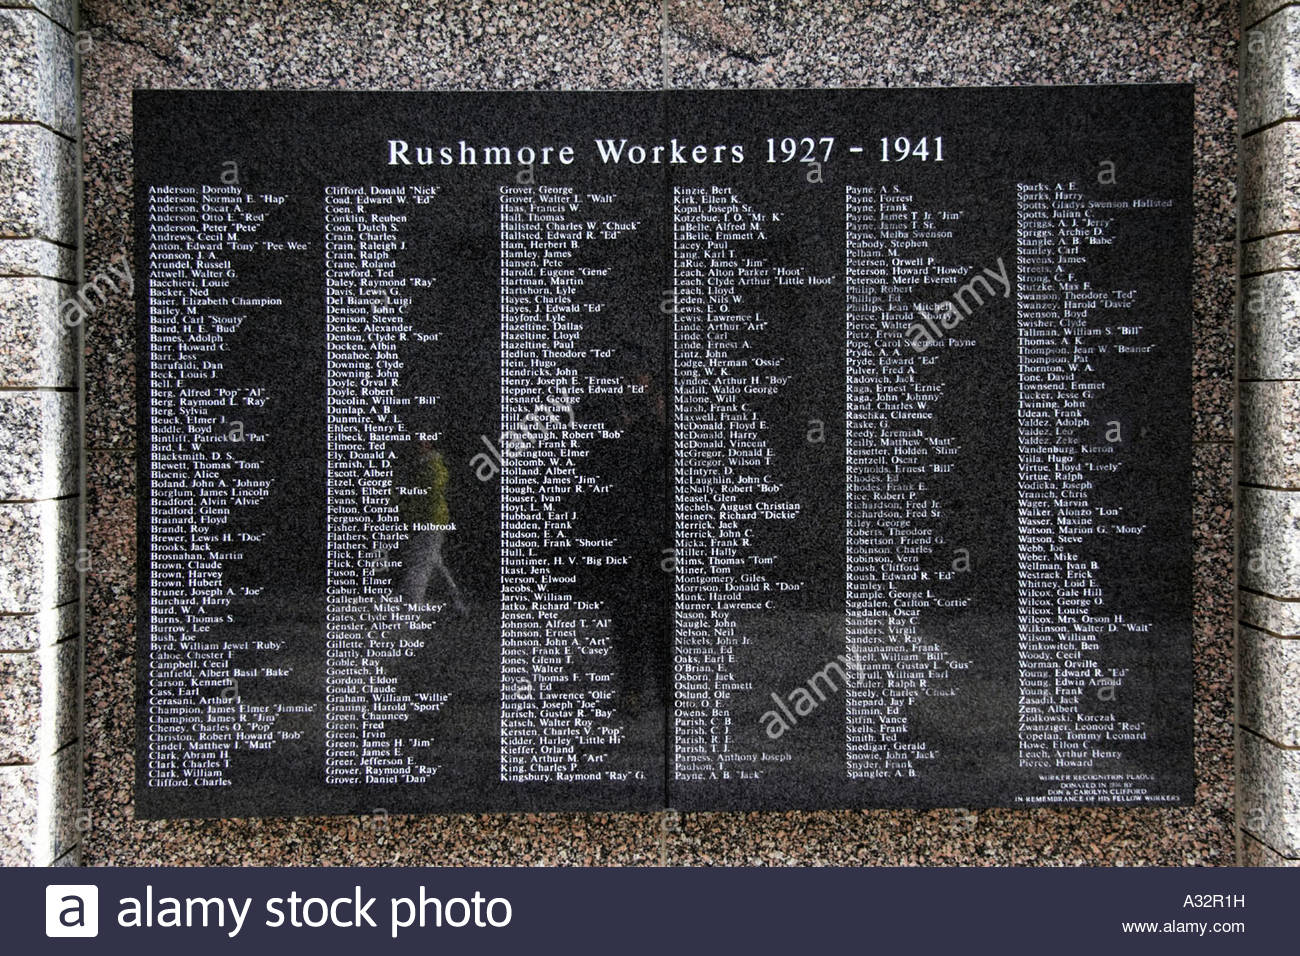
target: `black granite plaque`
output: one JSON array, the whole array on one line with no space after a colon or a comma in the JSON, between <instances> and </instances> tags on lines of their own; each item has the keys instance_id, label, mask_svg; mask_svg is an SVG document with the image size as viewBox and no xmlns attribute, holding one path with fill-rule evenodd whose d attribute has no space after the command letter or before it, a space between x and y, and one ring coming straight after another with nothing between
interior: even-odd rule
<instances>
[{"instance_id":1,"label":"black granite plaque","mask_svg":"<svg viewBox=\"0 0 1300 956\"><path fill-rule=\"evenodd\" d=\"M147 817L405 811L1185 804L1192 799L1190 400L1191 87L1141 86L895 91L544 93L244 93L137 91L135 103L140 436L137 811Z\"/></svg>"}]
</instances>

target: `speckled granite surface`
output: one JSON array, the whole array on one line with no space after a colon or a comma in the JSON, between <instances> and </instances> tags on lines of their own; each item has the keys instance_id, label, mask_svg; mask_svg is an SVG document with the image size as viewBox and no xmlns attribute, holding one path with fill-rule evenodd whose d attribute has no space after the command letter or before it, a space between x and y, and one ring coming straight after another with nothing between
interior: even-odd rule
<instances>
[{"instance_id":1,"label":"speckled granite surface","mask_svg":"<svg viewBox=\"0 0 1300 956\"><path fill-rule=\"evenodd\" d=\"M1300 70L1295 69L1300 60L1300 7L1286 5L1246 32L1243 38L1241 71L1253 79L1244 86L1239 106L1243 133L1253 132L1271 123L1300 114Z\"/></svg>"},{"instance_id":2,"label":"speckled granite surface","mask_svg":"<svg viewBox=\"0 0 1300 956\"><path fill-rule=\"evenodd\" d=\"M95 864L993 864L1215 864L1232 862L1231 394L1237 6L1233 3L1067 1L1045 8L1009 2L791 3L764 9L711 2L387 5L352 2L120 2L89 0L81 16L94 45L83 58L88 273L130 248L130 92L133 87L434 88L655 88L663 86L975 85L1059 82L1190 81L1197 84L1195 333L1196 503L1197 805L1184 810L880 811L805 813L460 816L136 823L132 818L134 515L133 321L130 302L114 302L87 325L88 528L93 563L87 584L87 636L85 860Z\"/></svg>"},{"instance_id":3,"label":"speckled granite surface","mask_svg":"<svg viewBox=\"0 0 1300 956\"><path fill-rule=\"evenodd\" d=\"M1300 422L1293 399L1300 375L1300 278L1296 229L1300 220L1300 7L1282 0L1247 0L1242 22L1252 25L1242 37L1241 129L1243 133L1241 199L1242 270L1240 359L1239 570L1238 688L1239 692L1238 808L1243 834L1243 861L1271 865L1300 858L1300 764L1296 721L1300 708L1300 642L1296 640L1298 593L1295 577L1300 546L1300 478L1295 469L1295 449L1300 446Z\"/></svg>"},{"instance_id":4,"label":"speckled granite surface","mask_svg":"<svg viewBox=\"0 0 1300 956\"><path fill-rule=\"evenodd\" d=\"M0 8L0 48L7 50L6 69L8 82L0 86L0 121L38 122L69 137L76 137L76 123L74 37L49 19L29 10Z\"/></svg>"},{"instance_id":5,"label":"speckled granite surface","mask_svg":"<svg viewBox=\"0 0 1300 956\"><path fill-rule=\"evenodd\" d=\"M1287 748L1300 748L1300 640L1282 639L1248 626L1241 626L1238 639L1241 698L1238 704L1241 724L1252 729L1267 739Z\"/></svg>"},{"instance_id":6,"label":"speckled granite surface","mask_svg":"<svg viewBox=\"0 0 1300 956\"><path fill-rule=\"evenodd\" d=\"M1284 858L1269 847L1247 834L1242 838L1241 865L1246 866L1291 867L1300 866L1300 860Z\"/></svg>"},{"instance_id":7,"label":"speckled granite surface","mask_svg":"<svg viewBox=\"0 0 1300 956\"><path fill-rule=\"evenodd\" d=\"M1295 785L1300 776L1300 750L1278 748L1253 732L1244 729L1239 732L1239 751L1240 783L1244 796L1240 809L1242 829L1286 858L1293 859L1300 858L1300 788Z\"/></svg>"}]
</instances>

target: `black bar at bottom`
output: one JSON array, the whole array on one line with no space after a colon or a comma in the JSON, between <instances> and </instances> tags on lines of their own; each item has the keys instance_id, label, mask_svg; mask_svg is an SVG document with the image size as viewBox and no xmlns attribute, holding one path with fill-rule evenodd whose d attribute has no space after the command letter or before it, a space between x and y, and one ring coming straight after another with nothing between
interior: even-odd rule
<instances>
[{"instance_id":1,"label":"black bar at bottom","mask_svg":"<svg viewBox=\"0 0 1300 956\"><path fill-rule=\"evenodd\" d=\"M314 953L353 951L357 944L382 946L385 951L455 953L557 952L681 953L938 952L945 946L1004 953L1141 952L1266 952L1292 937L1294 903L1300 877L1294 870L1020 869L406 869L73 869L0 870L7 952L74 951L78 944L46 936L62 922L75 924L88 885L97 888L97 942L113 952L157 953L266 952L286 944L311 946Z\"/></svg>"}]
</instances>

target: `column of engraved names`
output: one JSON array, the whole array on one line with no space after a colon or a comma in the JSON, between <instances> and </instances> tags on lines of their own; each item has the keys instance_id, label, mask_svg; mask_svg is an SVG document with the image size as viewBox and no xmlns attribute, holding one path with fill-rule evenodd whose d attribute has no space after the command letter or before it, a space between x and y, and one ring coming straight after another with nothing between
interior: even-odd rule
<instances>
[{"instance_id":1,"label":"column of engraved names","mask_svg":"<svg viewBox=\"0 0 1300 956\"><path fill-rule=\"evenodd\" d=\"M1135 301L1135 290L1095 290L1088 278L1088 246L1114 242L1114 221L1097 215L1076 184L1023 183L1017 186L1018 291L1017 300L1019 392L1018 415L1019 546L1018 551L1019 763L1049 785L1046 792L1017 796L1023 802L1134 800L1145 792L1116 771L1124 740L1146 739L1142 725L1120 720L1106 703L1125 679L1126 669L1104 666L1104 644L1113 633L1141 633L1149 626L1106 606L1095 553L1109 541L1145 531L1097 501L1097 484L1123 467L1118 445L1107 438L1091 410L1108 387L1099 366L1130 346L1118 344L1141 331L1121 323Z\"/></svg>"},{"instance_id":2,"label":"column of engraved names","mask_svg":"<svg viewBox=\"0 0 1300 956\"><path fill-rule=\"evenodd\" d=\"M617 193L582 193L570 186L526 185L499 189L501 374L501 665L500 778L511 783L621 782L645 778L647 769L624 758L625 728L618 714L619 694L613 651L637 625L612 614L602 581L611 569L627 568L631 557L617 535L589 532L593 513L635 489L619 487L596 472L590 463L593 451L625 441L620 428L592 417L602 399L622 395L628 386L612 369L619 360L614 336L604 328L610 305L599 294L616 283L614 246L637 229L638 221L625 217Z\"/></svg>"},{"instance_id":3,"label":"column of engraved names","mask_svg":"<svg viewBox=\"0 0 1300 956\"><path fill-rule=\"evenodd\" d=\"M965 606L969 599L951 593L951 573L933 569L944 510L932 487L938 477L950 472L960 448L935 419L945 385L933 374L943 355L974 344L937 305L960 284L970 267L949 259L961 210L930 210L896 186L852 185L845 187L846 301L846 656L849 676L846 694L846 772L850 779L912 778L937 752L914 733L908 711L923 697L955 694L950 677L969 663L948 659L939 644L924 635L927 611Z\"/></svg>"},{"instance_id":4,"label":"column of engraved names","mask_svg":"<svg viewBox=\"0 0 1300 956\"><path fill-rule=\"evenodd\" d=\"M784 214L755 207L731 186L675 186L673 190L673 442L675 553L672 774L677 781L744 780L762 777L764 763L790 761L790 751L744 749L733 734L739 700L754 691L752 649L765 621L767 638L777 639L775 623L805 585L794 566L769 540L781 534L781 525L799 520L803 508L787 494L761 409L781 395L791 382L778 342L793 331L785 316L761 308L765 289L829 286L832 277L813 275L797 264L774 263L763 253Z\"/></svg>"},{"instance_id":5,"label":"column of engraved names","mask_svg":"<svg viewBox=\"0 0 1300 956\"><path fill-rule=\"evenodd\" d=\"M276 253L256 236L285 198L277 195L254 197L235 186L151 186L148 192L147 280L149 461L148 520L149 559L148 742L147 786L160 788L231 787L230 763L235 751L271 749L278 717L275 706L244 699L239 681L276 680L288 672L256 665L259 653L280 650L277 640L251 640L241 631L245 607L259 589L233 585L231 573L274 535L273 523L254 520L272 484L257 450L266 437L254 420L265 397L265 385L227 370L223 355L244 324L275 320L280 299L244 293L245 273L254 274L261 260Z\"/></svg>"},{"instance_id":6,"label":"column of engraved names","mask_svg":"<svg viewBox=\"0 0 1300 956\"><path fill-rule=\"evenodd\" d=\"M435 688L405 686L402 663L421 653L445 608L424 603L422 594L402 595L403 564L423 560L407 544L419 529L403 518L400 499L433 494L427 482L402 488L396 462L410 459L412 434L403 420L412 404L436 402L437 395L407 396L402 390L403 353L415 331L411 316L413 277L399 273L399 255L410 227L423 224L418 212L434 200L435 187L337 186L325 188L326 490L325 783L330 784L422 784L436 774L427 733L415 729L438 712L449 697Z\"/></svg>"}]
</instances>

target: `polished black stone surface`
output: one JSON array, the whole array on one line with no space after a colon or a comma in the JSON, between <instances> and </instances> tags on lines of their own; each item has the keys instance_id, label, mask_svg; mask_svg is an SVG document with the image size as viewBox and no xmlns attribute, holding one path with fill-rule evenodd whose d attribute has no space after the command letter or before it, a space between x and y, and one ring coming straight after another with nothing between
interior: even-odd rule
<instances>
[{"instance_id":1,"label":"polished black stone surface","mask_svg":"<svg viewBox=\"0 0 1300 956\"><path fill-rule=\"evenodd\" d=\"M138 808L143 816L250 816L318 812L1184 803L1191 801L1190 86L962 90L490 94L137 92L135 106L141 436Z\"/></svg>"}]
</instances>

